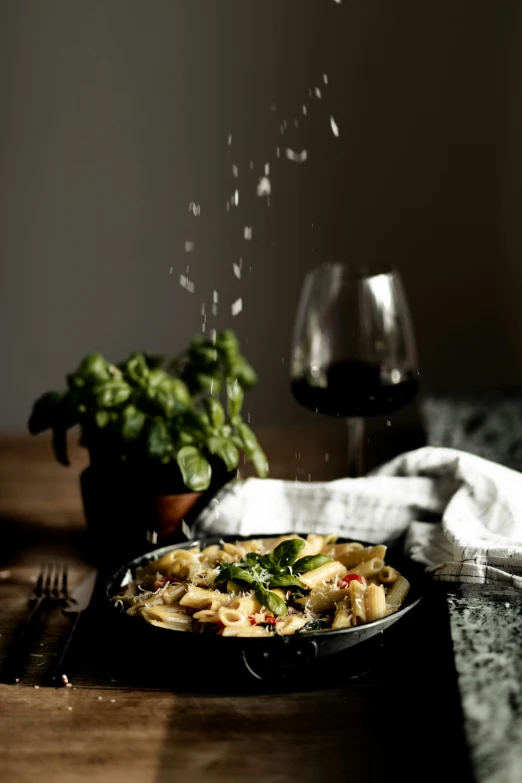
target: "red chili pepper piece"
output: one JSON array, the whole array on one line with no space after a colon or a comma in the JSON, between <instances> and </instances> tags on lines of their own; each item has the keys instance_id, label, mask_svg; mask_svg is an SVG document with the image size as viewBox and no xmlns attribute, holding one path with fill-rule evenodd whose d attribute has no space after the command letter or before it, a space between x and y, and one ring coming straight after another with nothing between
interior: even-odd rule
<instances>
[{"instance_id":1,"label":"red chili pepper piece","mask_svg":"<svg viewBox=\"0 0 522 783\"><path fill-rule=\"evenodd\" d=\"M363 583L364 578L360 575L356 574L346 574L342 579L342 583L345 583L340 585L341 589L345 589L344 588L349 586L350 582L355 580L361 583Z\"/></svg>"},{"instance_id":2,"label":"red chili pepper piece","mask_svg":"<svg viewBox=\"0 0 522 783\"><path fill-rule=\"evenodd\" d=\"M264 621L265 623L271 625L275 625L277 622L277 617L265 616Z\"/></svg>"},{"instance_id":3,"label":"red chili pepper piece","mask_svg":"<svg viewBox=\"0 0 522 783\"><path fill-rule=\"evenodd\" d=\"M179 583L181 580L177 577L166 577L164 578L156 581L155 585L156 589L163 587L168 583Z\"/></svg>"},{"instance_id":4,"label":"red chili pepper piece","mask_svg":"<svg viewBox=\"0 0 522 783\"><path fill-rule=\"evenodd\" d=\"M258 625L258 623L255 617L251 616L249 616L249 618L251 625Z\"/></svg>"}]
</instances>

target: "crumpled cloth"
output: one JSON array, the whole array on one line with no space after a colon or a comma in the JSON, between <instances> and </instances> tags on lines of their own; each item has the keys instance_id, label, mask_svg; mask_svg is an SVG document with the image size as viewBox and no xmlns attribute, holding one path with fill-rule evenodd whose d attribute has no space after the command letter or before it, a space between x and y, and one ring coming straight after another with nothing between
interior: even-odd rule
<instances>
[{"instance_id":1,"label":"crumpled cloth","mask_svg":"<svg viewBox=\"0 0 522 783\"><path fill-rule=\"evenodd\" d=\"M399 456L362 478L303 483L272 479L255 479L237 480L223 488L196 520L196 535L232 534L333 533L349 539L391 544L403 539L405 554L421 564L437 579L473 583L505 582L522 590L522 473L465 452L445 448L425 447Z\"/></svg>"}]
</instances>

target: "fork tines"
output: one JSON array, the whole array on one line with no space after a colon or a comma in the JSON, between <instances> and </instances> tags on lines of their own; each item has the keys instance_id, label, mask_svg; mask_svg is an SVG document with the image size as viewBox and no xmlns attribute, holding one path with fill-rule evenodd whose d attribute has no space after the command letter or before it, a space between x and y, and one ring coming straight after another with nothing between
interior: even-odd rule
<instances>
[{"instance_id":1,"label":"fork tines","mask_svg":"<svg viewBox=\"0 0 522 783\"><path fill-rule=\"evenodd\" d=\"M21 628L18 636L10 651L6 664L6 677L9 682L15 683L21 680L25 671L29 654L37 632L39 621L42 611L67 603L68 597L68 570L66 564L57 564L49 563L41 566L35 585L29 600L30 611Z\"/></svg>"}]
</instances>

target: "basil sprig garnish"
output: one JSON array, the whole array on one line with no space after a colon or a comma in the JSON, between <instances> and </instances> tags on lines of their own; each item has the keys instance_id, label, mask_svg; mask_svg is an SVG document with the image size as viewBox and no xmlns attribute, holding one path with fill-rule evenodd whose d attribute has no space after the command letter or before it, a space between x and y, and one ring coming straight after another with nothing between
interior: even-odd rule
<instances>
[{"instance_id":1,"label":"basil sprig garnish","mask_svg":"<svg viewBox=\"0 0 522 783\"><path fill-rule=\"evenodd\" d=\"M259 586L255 591L255 595L260 604L266 607L275 615L282 617L286 616L288 611L286 604L277 594L268 590L261 586Z\"/></svg>"},{"instance_id":2,"label":"basil sprig garnish","mask_svg":"<svg viewBox=\"0 0 522 783\"><path fill-rule=\"evenodd\" d=\"M324 565L332 560L332 558L324 554L319 554L315 555L307 556L298 560L293 567L293 571L297 573L303 573L314 570Z\"/></svg>"},{"instance_id":3,"label":"basil sprig garnish","mask_svg":"<svg viewBox=\"0 0 522 783\"><path fill-rule=\"evenodd\" d=\"M286 604L279 596L270 590L277 588L291 588L293 594L303 595L307 588L299 581L298 574L313 570L332 560L329 556L322 554L298 558L307 543L301 539L289 539L278 545L272 553L262 554L249 552L241 562L233 564L219 564L219 570L214 583L218 585L231 581L240 585L244 583L245 589L254 590L256 597L261 604L278 616L285 616L287 612Z\"/></svg>"}]
</instances>

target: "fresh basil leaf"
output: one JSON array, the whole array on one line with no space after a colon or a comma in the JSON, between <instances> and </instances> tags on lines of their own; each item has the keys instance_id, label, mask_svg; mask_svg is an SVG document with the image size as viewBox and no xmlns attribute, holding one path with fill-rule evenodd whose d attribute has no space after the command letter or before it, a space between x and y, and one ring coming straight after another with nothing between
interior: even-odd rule
<instances>
[{"instance_id":1,"label":"fresh basil leaf","mask_svg":"<svg viewBox=\"0 0 522 783\"><path fill-rule=\"evenodd\" d=\"M238 415L236 414L233 419L233 423L235 424L237 432L242 444L243 449L247 457L251 458L254 453L260 448L256 437L250 427L242 421Z\"/></svg>"},{"instance_id":2,"label":"fresh basil leaf","mask_svg":"<svg viewBox=\"0 0 522 783\"><path fill-rule=\"evenodd\" d=\"M200 365L204 368L207 367L211 367L217 362L218 356L218 352L216 348L210 345L201 344L190 349L190 359L196 364Z\"/></svg>"},{"instance_id":3,"label":"fresh basil leaf","mask_svg":"<svg viewBox=\"0 0 522 783\"><path fill-rule=\"evenodd\" d=\"M237 449L233 443L223 438L216 436L212 436L207 441L207 447L210 453L221 458L225 465L228 471L234 470L237 466L239 462L239 454Z\"/></svg>"},{"instance_id":4,"label":"fresh basil leaf","mask_svg":"<svg viewBox=\"0 0 522 783\"><path fill-rule=\"evenodd\" d=\"M206 391L212 394L219 394L221 390L221 383L219 379L210 374L202 372L199 372L195 374L193 385L198 389L202 391Z\"/></svg>"},{"instance_id":5,"label":"fresh basil leaf","mask_svg":"<svg viewBox=\"0 0 522 783\"><path fill-rule=\"evenodd\" d=\"M256 372L247 360L243 356L239 355L233 359L231 366L228 369L228 375L238 380L239 384L244 388L248 389L256 385L258 380Z\"/></svg>"},{"instance_id":6,"label":"fresh basil leaf","mask_svg":"<svg viewBox=\"0 0 522 783\"><path fill-rule=\"evenodd\" d=\"M139 437L145 424L146 418L145 414L138 410L133 404L127 406L122 410L121 433L125 441L134 441ZM106 411L99 411L100 415Z\"/></svg>"},{"instance_id":7,"label":"fresh basil leaf","mask_svg":"<svg viewBox=\"0 0 522 783\"><path fill-rule=\"evenodd\" d=\"M139 388L143 388L147 385L150 373L150 369L142 353L133 353L122 366L121 368L124 374L125 379Z\"/></svg>"},{"instance_id":8,"label":"fresh basil leaf","mask_svg":"<svg viewBox=\"0 0 522 783\"><path fill-rule=\"evenodd\" d=\"M212 397L205 397L202 402L212 426L218 429L223 426L225 419L225 415L223 407L219 401Z\"/></svg>"},{"instance_id":9,"label":"fresh basil leaf","mask_svg":"<svg viewBox=\"0 0 522 783\"><path fill-rule=\"evenodd\" d=\"M247 562L251 565L258 565L267 570L273 571L276 565L271 553L264 555L257 553L248 553L245 558Z\"/></svg>"},{"instance_id":10,"label":"fresh basil leaf","mask_svg":"<svg viewBox=\"0 0 522 783\"><path fill-rule=\"evenodd\" d=\"M149 456L163 463L169 462L172 457L174 452L174 448L171 436L163 419L156 417L149 423L147 433L147 448Z\"/></svg>"},{"instance_id":11,"label":"fresh basil leaf","mask_svg":"<svg viewBox=\"0 0 522 783\"><path fill-rule=\"evenodd\" d=\"M125 381L115 380L110 380L96 386L94 392L96 403L99 408L106 408L115 407L121 404L127 400L132 392L131 388Z\"/></svg>"},{"instance_id":12,"label":"fresh basil leaf","mask_svg":"<svg viewBox=\"0 0 522 783\"><path fill-rule=\"evenodd\" d=\"M92 353L84 357L75 373L72 377L91 384L106 381L111 379L111 373L109 364L100 353Z\"/></svg>"},{"instance_id":13,"label":"fresh basil leaf","mask_svg":"<svg viewBox=\"0 0 522 783\"><path fill-rule=\"evenodd\" d=\"M276 575L269 578L268 581L270 587L273 588L290 587L294 587L301 588L302 586L298 579L290 575Z\"/></svg>"},{"instance_id":14,"label":"fresh basil leaf","mask_svg":"<svg viewBox=\"0 0 522 783\"><path fill-rule=\"evenodd\" d=\"M28 426L30 433L34 435L38 434L52 427L58 414L59 406L64 394L57 392L49 392L44 394L39 398L35 402L29 419Z\"/></svg>"},{"instance_id":15,"label":"fresh basil leaf","mask_svg":"<svg viewBox=\"0 0 522 783\"><path fill-rule=\"evenodd\" d=\"M318 555L305 556L293 564L293 571L296 573L303 573L317 569L327 563L332 561L332 558L324 554L316 554Z\"/></svg>"},{"instance_id":16,"label":"fresh basil leaf","mask_svg":"<svg viewBox=\"0 0 522 783\"><path fill-rule=\"evenodd\" d=\"M218 584L227 581L242 581L251 584L256 581L254 575L246 569L233 565L228 565L216 576L215 583Z\"/></svg>"},{"instance_id":17,"label":"fresh basil leaf","mask_svg":"<svg viewBox=\"0 0 522 783\"><path fill-rule=\"evenodd\" d=\"M297 538L284 541L275 548L272 554L273 559L276 564L283 567L288 566L292 566L298 558L300 553L306 545L306 542L302 539Z\"/></svg>"},{"instance_id":18,"label":"fresh basil leaf","mask_svg":"<svg viewBox=\"0 0 522 783\"><path fill-rule=\"evenodd\" d=\"M148 384L149 388L157 387L164 383L169 382L171 378L166 371L159 367L149 371L148 380Z\"/></svg>"},{"instance_id":19,"label":"fresh basil leaf","mask_svg":"<svg viewBox=\"0 0 522 783\"><path fill-rule=\"evenodd\" d=\"M209 463L196 447L192 446L185 446L177 452L177 461L180 468L185 486L194 491L203 491L209 487L211 478L211 469Z\"/></svg>"},{"instance_id":20,"label":"fresh basil leaf","mask_svg":"<svg viewBox=\"0 0 522 783\"><path fill-rule=\"evenodd\" d=\"M256 450L251 454L251 460L257 473L260 478L267 478L269 471L269 466L267 458L263 450L258 446Z\"/></svg>"},{"instance_id":21,"label":"fresh basil leaf","mask_svg":"<svg viewBox=\"0 0 522 783\"><path fill-rule=\"evenodd\" d=\"M167 356L162 354L153 354L145 353L144 357L148 367L151 370L159 368L166 362Z\"/></svg>"},{"instance_id":22,"label":"fresh basil leaf","mask_svg":"<svg viewBox=\"0 0 522 783\"><path fill-rule=\"evenodd\" d=\"M296 634L322 630L328 627L327 620L322 620L316 619L310 621L304 626L296 631Z\"/></svg>"},{"instance_id":23,"label":"fresh basil leaf","mask_svg":"<svg viewBox=\"0 0 522 783\"><path fill-rule=\"evenodd\" d=\"M274 615L282 617L286 616L288 611L286 604L278 595L262 587L258 587L255 591L255 595L260 604L271 611Z\"/></svg>"},{"instance_id":24,"label":"fresh basil leaf","mask_svg":"<svg viewBox=\"0 0 522 783\"><path fill-rule=\"evenodd\" d=\"M95 413L95 418L96 426L100 429L102 429L108 425L110 420L109 412L105 410L100 410Z\"/></svg>"},{"instance_id":25,"label":"fresh basil leaf","mask_svg":"<svg viewBox=\"0 0 522 783\"><path fill-rule=\"evenodd\" d=\"M170 378L168 383L172 394L181 407L185 408L190 405L191 399L189 391L185 383L180 378Z\"/></svg>"},{"instance_id":26,"label":"fresh basil leaf","mask_svg":"<svg viewBox=\"0 0 522 783\"><path fill-rule=\"evenodd\" d=\"M234 332L230 329L226 329L219 333L216 338L215 345L217 350L228 356L238 354L239 350L239 342Z\"/></svg>"},{"instance_id":27,"label":"fresh basil leaf","mask_svg":"<svg viewBox=\"0 0 522 783\"><path fill-rule=\"evenodd\" d=\"M60 463L65 466L70 464L67 451L67 439L66 435L67 431L63 426L58 425L53 428L52 441L52 445L56 459Z\"/></svg>"},{"instance_id":28,"label":"fresh basil leaf","mask_svg":"<svg viewBox=\"0 0 522 783\"><path fill-rule=\"evenodd\" d=\"M238 415L242 407L244 396L243 389L237 380L228 380L226 389L227 391L227 410L230 417Z\"/></svg>"}]
</instances>

